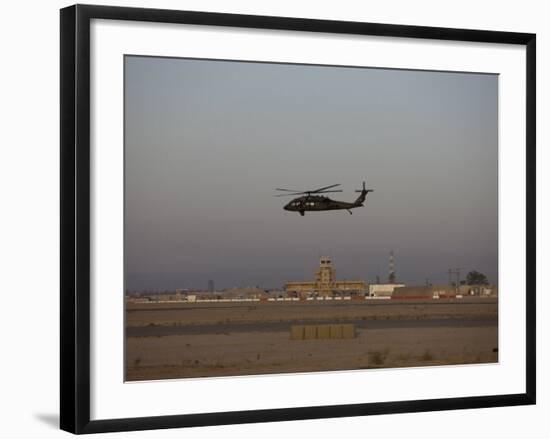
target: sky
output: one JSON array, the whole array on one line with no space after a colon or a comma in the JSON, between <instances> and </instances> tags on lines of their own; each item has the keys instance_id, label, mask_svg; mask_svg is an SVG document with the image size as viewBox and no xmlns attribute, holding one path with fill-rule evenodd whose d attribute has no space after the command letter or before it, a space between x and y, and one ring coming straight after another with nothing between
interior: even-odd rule
<instances>
[{"instance_id":1,"label":"sky","mask_svg":"<svg viewBox=\"0 0 550 439\"><path fill-rule=\"evenodd\" d=\"M481 74L169 58L125 56L125 289L133 291L185 288L206 289L210 278L217 289L251 286L280 289L286 281L313 280L320 256L331 256L338 280L387 281L389 251L394 250L397 281L412 285L447 282L449 269L475 270L485 273L491 282L498 282L498 75ZM335 200L354 201L363 180L375 192L369 193L364 207L352 211L306 212L305 217L282 209L293 197L275 197L277 186L307 190L338 183L344 192L329 194Z\"/></svg>"}]
</instances>

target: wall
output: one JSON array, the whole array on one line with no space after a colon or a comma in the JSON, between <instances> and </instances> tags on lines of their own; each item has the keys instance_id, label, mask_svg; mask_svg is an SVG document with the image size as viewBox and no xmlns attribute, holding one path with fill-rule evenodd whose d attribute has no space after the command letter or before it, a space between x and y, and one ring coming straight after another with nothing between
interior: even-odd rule
<instances>
[{"instance_id":1,"label":"wall","mask_svg":"<svg viewBox=\"0 0 550 439\"><path fill-rule=\"evenodd\" d=\"M2 380L1 400L3 417L0 427L4 437L69 437L56 428L58 408L58 214L59 208L58 181L58 9L71 3L57 0L42 2L32 1L3 3L1 34L2 47L1 92L2 123L0 187L2 192L2 250L1 254L3 307L0 321L2 336L0 369ZM548 140L549 105L550 49L549 15L542 1L511 2L468 0L445 2L427 0L378 2L269 0L258 2L251 0L185 0L134 1L88 0L87 3L214 11L439 26L534 32L538 32L539 184L538 196L539 234L538 267L540 278L549 261L550 239L540 225L549 222L549 176L541 171L550 167L548 152L541 150ZM271 438L313 436L320 438L349 437L476 438L487 437L510 438L524 437L527 431L531 438L545 437L549 431L547 417L550 411L548 374L539 374L539 404L534 407L521 407L294 422L204 428L181 431L175 430L105 435L109 437L177 438L185 434L187 438ZM539 370L548 369L548 349L549 323L540 317L550 311L539 280L538 322ZM33 284L25 295L19 293L27 283ZM14 305L15 296L21 301L19 306Z\"/></svg>"},{"instance_id":2,"label":"wall","mask_svg":"<svg viewBox=\"0 0 550 439\"><path fill-rule=\"evenodd\" d=\"M406 286L399 288L395 289L392 295L392 298L417 298L424 297L429 298L433 297L434 292L437 291L445 292L445 290L439 289L433 287L419 286Z\"/></svg>"}]
</instances>

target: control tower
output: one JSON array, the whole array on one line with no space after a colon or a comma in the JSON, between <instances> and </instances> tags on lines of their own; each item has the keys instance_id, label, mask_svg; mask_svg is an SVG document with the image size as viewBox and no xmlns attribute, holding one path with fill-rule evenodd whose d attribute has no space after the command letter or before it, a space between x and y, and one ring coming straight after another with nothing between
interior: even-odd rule
<instances>
[{"instance_id":1,"label":"control tower","mask_svg":"<svg viewBox=\"0 0 550 439\"><path fill-rule=\"evenodd\" d=\"M311 297L328 297L349 295L353 293L358 294L364 294L366 290L366 286L364 281L352 281L346 280L338 281L335 277L335 271L330 257L321 257L319 267L315 273L315 281L298 281L286 282L285 287L286 294L294 294L298 297L304 298Z\"/></svg>"},{"instance_id":2,"label":"control tower","mask_svg":"<svg viewBox=\"0 0 550 439\"><path fill-rule=\"evenodd\" d=\"M325 297L327 296L331 296L334 288L335 272L334 268L333 268L331 259L328 257L321 257L320 262L319 268L316 272L316 280L319 296Z\"/></svg>"}]
</instances>

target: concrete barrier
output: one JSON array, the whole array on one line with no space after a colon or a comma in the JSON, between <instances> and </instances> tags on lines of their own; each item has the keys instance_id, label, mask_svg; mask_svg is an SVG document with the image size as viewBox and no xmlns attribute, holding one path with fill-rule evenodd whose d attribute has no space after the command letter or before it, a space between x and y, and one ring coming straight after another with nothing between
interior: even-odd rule
<instances>
[{"instance_id":1,"label":"concrete barrier","mask_svg":"<svg viewBox=\"0 0 550 439\"><path fill-rule=\"evenodd\" d=\"M304 328L304 340L308 340L317 338L317 326L313 325L305 325Z\"/></svg>"},{"instance_id":2,"label":"concrete barrier","mask_svg":"<svg viewBox=\"0 0 550 439\"><path fill-rule=\"evenodd\" d=\"M291 325L290 332L290 340L312 340L316 339L318 340L341 339L352 339L356 337L355 324L321 324L319 325Z\"/></svg>"},{"instance_id":3,"label":"concrete barrier","mask_svg":"<svg viewBox=\"0 0 550 439\"><path fill-rule=\"evenodd\" d=\"M291 326L290 335L290 339L293 340L303 340L304 338L304 326L302 325L293 325Z\"/></svg>"},{"instance_id":4,"label":"concrete barrier","mask_svg":"<svg viewBox=\"0 0 550 439\"><path fill-rule=\"evenodd\" d=\"M355 338L355 328L353 324L343 324L345 325L341 325L342 329L342 338L345 339L350 339Z\"/></svg>"},{"instance_id":5,"label":"concrete barrier","mask_svg":"<svg viewBox=\"0 0 550 439\"><path fill-rule=\"evenodd\" d=\"M330 326L328 325L318 325L317 328L317 337L315 338L322 339L329 339L330 337Z\"/></svg>"},{"instance_id":6,"label":"concrete barrier","mask_svg":"<svg viewBox=\"0 0 550 439\"><path fill-rule=\"evenodd\" d=\"M339 339L343 338L342 335L343 334L342 325L331 325L330 328L330 338L333 339Z\"/></svg>"}]
</instances>

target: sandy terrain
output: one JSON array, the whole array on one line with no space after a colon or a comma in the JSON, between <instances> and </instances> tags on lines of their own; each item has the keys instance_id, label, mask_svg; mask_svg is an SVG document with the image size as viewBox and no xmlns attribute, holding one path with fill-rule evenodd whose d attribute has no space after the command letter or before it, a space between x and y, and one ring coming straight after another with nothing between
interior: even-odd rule
<instances>
[{"instance_id":1,"label":"sandy terrain","mask_svg":"<svg viewBox=\"0 0 550 439\"><path fill-rule=\"evenodd\" d=\"M415 301L362 301L343 303L255 303L135 304L129 306L126 315L127 335L126 344L127 380L137 380L337 370L494 362L498 361L498 299L478 299ZM305 323L347 322L355 325L357 338L344 340L290 340L290 325L298 322Z\"/></svg>"},{"instance_id":2,"label":"sandy terrain","mask_svg":"<svg viewBox=\"0 0 550 439\"><path fill-rule=\"evenodd\" d=\"M157 337L128 337L127 342L127 380L138 380L275 373L418 366L450 364L498 362L498 332L496 325L480 327L433 327L357 330L357 338L349 340L290 340L287 332L251 332L199 335L181 335Z\"/></svg>"}]
</instances>

